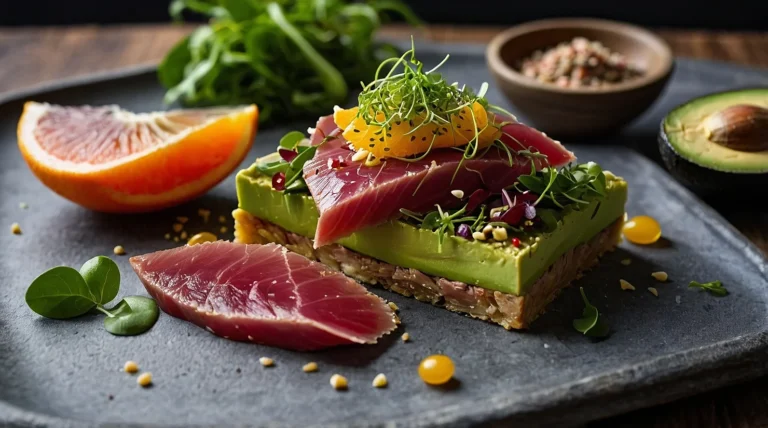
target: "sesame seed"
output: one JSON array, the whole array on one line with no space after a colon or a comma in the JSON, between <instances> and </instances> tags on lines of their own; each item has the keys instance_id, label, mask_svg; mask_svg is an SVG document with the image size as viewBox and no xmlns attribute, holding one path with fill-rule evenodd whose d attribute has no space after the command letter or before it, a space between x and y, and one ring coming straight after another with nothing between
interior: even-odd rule
<instances>
[{"instance_id":1,"label":"sesame seed","mask_svg":"<svg viewBox=\"0 0 768 428\"><path fill-rule=\"evenodd\" d=\"M473 232L472 237L476 240L482 241L486 240L486 236L484 233L480 232Z\"/></svg>"},{"instance_id":2,"label":"sesame seed","mask_svg":"<svg viewBox=\"0 0 768 428\"><path fill-rule=\"evenodd\" d=\"M302 367L303 372L308 373L312 372L316 372L318 369L318 365L314 362L309 362Z\"/></svg>"},{"instance_id":3,"label":"sesame seed","mask_svg":"<svg viewBox=\"0 0 768 428\"><path fill-rule=\"evenodd\" d=\"M663 282L667 281L668 277L668 273L661 271L657 272L652 272L651 276L658 281Z\"/></svg>"},{"instance_id":4,"label":"sesame seed","mask_svg":"<svg viewBox=\"0 0 768 428\"><path fill-rule=\"evenodd\" d=\"M127 361L124 365L124 371L128 373L134 373L138 372L139 368L136 362L132 361Z\"/></svg>"},{"instance_id":5,"label":"sesame seed","mask_svg":"<svg viewBox=\"0 0 768 428\"><path fill-rule=\"evenodd\" d=\"M265 367L270 367L274 365L274 361L272 358L266 357L261 357L259 360L260 364Z\"/></svg>"},{"instance_id":6,"label":"sesame seed","mask_svg":"<svg viewBox=\"0 0 768 428\"><path fill-rule=\"evenodd\" d=\"M13 234L20 235L22 232L20 225L17 223L13 223L10 228L10 230Z\"/></svg>"},{"instance_id":7,"label":"sesame seed","mask_svg":"<svg viewBox=\"0 0 768 428\"><path fill-rule=\"evenodd\" d=\"M223 215L220 215L218 218L218 219L220 223L225 223L227 222L227 218Z\"/></svg>"},{"instance_id":8,"label":"sesame seed","mask_svg":"<svg viewBox=\"0 0 768 428\"><path fill-rule=\"evenodd\" d=\"M361 133L360 132L359 130L355 128L354 130L353 128L353 132L357 133Z\"/></svg>"},{"instance_id":9,"label":"sesame seed","mask_svg":"<svg viewBox=\"0 0 768 428\"><path fill-rule=\"evenodd\" d=\"M177 223L173 224L173 231L177 233L181 232L183 229L184 225L180 223Z\"/></svg>"},{"instance_id":10,"label":"sesame seed","mask_svg":"<svg viewBox=\"0 0 768 428\"><path fill-rule=\"evenodd\" d=\"M188 217L182 216L178 216L180 217L176 217L177 221L180 223L184 224L188 222Z\"/></svg>"},{"instance_id":11,"label":"sesame seed","mask_svg":"<svg viewBox=\"0 0 768 428\"><path fill-rule=\"evenodd\" d=\"M635 287L627 281L622 279L620 279L619 282L620 282L620 286L622 290L635 290Z\"/></svg>"},{"instance_id":12,"label":"sesame seed","mask_svg":"<svg viewBox=\"0 0 768 428\"><path fill-rule=\"evenodd\" d=\"M385 147L383 150L386 152L390 151L390 148L389 147Z\"/></svg>"},{"instance_id":13,"label":"sesame seed","mask_svg":"<svg viewBox=\"0 0 768 428\"><path fill-rule=\"evenodd\" d=\"M122 255L126 254L125 248L120 245L118 245L114 247L113 251L115 255Z\"/></svg>"},{"instance_id":14,"label":"sesame seed","mask_svg":"<svg viewBox=\"0 0 768 428\"><path fill-rule=\"evenodd\" d=\"M207 223L209 219L211 212L210 210L201 208L199 209L198 210L198 215L202 217L205 223Z\"/></svg>"},{"instance_id":15,"label":"sesame seed","mask_svg":"<svg viewBox=\"0 0 768 428\"><path fill-rule=\"evenodd\" d=\"M406 332L401 337L402 341L404 342L408 342L410 339L410 334Z\"/></svg>"},{"instance_id":16,"label":"sesame seed","mask_svg":"<svg viewBox=\"0 0 768 428\"><path fill-rule=\"evenodd\" d=\"M145 387L149 387L152 383L152 377L151 373L147 372L142 374L137 378L137 382L140 386Z\"/></svg>"},{"instance_id":17,"label":"sesame seed","mask_svg":"<svg viewBox=\"0 0 768 428\"><path fill-rule=\"evenodd\" d=\"M648 287L648 291L655 296L658 297L659 294L656 288L652 287Z\"/></svg>"},{"instance_id":18,"label":"sesame seed","mask_svg":"<svg viewBox=\"0 0 768 428\"><path fill-rule=\"evenodd\" d=\"M384 140L384 137L380 137L379 140L381 142L385 141Z\"/></svg>"},{"instance_id":19,"label":"sesame seed","mask_svg":"<svg viewBox=\"0 0 768 428\"><path fill-rule=\"evenodd\" d=\"M170 240L171 239L171 235L170 233L166 233L164 236L164 237L166 240Z\"/></svg>"},{"instance_id":20,"label":"sesame seed","mask_svg":"<svg viewBox=\"0 0 768 428\"><path fill-rule=\"evenodd\" d=\"M498 228L493 229L492 234L494 239L498 241L505 241L508 237L508 235L506 229L502 227L498 227Z\"/></svg>"},{"instance_id":21,"label":"sesame seed","mask_svg":"<svg viewBox=\"0 0 768 428\"><path fill-rule=\"evenodd\" d=\"M382 388L387 386L387 380L385 375L381 373L378 373L374 378L372 382L372 386L378 388Z\"/></svg>"},{"instance_id":22,"label":"sesame seed","mask_svg":"<svg viewBox=\"0 0 768 428\"><path fill-rule=\"evenodd\" d=\"M631 259L622 259L620 263L625 266L629 266L631 263Z\"/></svg>"},{"instance_id":23,"label":"sesame seed","mask_svg":"<svg viewBox=\"0 0 768 428\"><path fill-rule=\"evenodd\" d=\"M388 302L388 306L394 311L398 311L399 309L397 305L393 302Z\"/></svg>"},{"instance_id":24,"label":"sesame seed","mask_svg":"<svg viewBox=\"0 0 768 428\"><path fill-rule=\"evenodd\" d=\"M188 233L186 231L182 231L180 235L180 239L184 240L188 238Z\"/></svg>"},{"instance_id":25,"label":"sesame seed","mask_svg":"<svg viewBox=\"0 0 768 428\"><path fill-rule=\"evenodd\" d=\"M338 374L333 374L330 379L330 383L334 389L339 390L347 389L348 383L346 378Z\"/></svg>"},{"instance_id":26,"label":"sesame seed","mask_svg":"<svg viewBox=\"0 0 768 428\"><path fill-rule=\"evenodd\" d=\"M178 238L180 237L176 236L174 238L173 236L173 241L177 243L181 240Z\"/></svg>"},{"instance_id":27,"label":"sesame seed","mask_svg":"<svg viewBox=\"0 0 768 428\"><path fill-rule=\"evenodd\" d=\"M461 199L464 197L464 193L462 190L458 189L450 191L452 192L450 193L457 198Z\"/></svg>"},{"instance_id":28,"label":"sesame seed","mask_svg":"<svg viewBox=\"0 0 768 428\"><path fill-rule=\"evenodd\" d=\"M221 226L220 229L220 233L224 234L225 233L229 230L228 229L226 226Z\"/></svg>"}]
</instances>

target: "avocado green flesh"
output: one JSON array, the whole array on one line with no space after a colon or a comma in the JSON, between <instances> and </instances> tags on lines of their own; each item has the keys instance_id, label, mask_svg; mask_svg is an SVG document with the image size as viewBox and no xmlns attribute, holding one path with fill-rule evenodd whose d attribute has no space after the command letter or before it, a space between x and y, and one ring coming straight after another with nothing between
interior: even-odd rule
<instances>
[{"instance_id":1,"label":"avocado green flesh","mask_svg":"<svg viewBox=\"0 0 768 428\"><path fill-rule=\"evenodd\" d=\"M692 163L712 170L736 173L761 173L768 172L768 150L752 152L734 150L720 145L709 140L708 133L703 124L709 116L728 107L739 104L749 104L768 108L768 88L764 89L750 89L720 93L698 98L673 110L665 119L663 125L667 140L677 154Z\"/></svg>"},{"instance_id":2,"label":"avocado green flesh","mask_svg":"<svg viewBox=\"0 0 768 428\"><path fill-rule=\"evenodd\" d=\"M357 252L393 265L416 269L424 273L517 295L524 295L527 289L559 257L573 247L587 241L609 225L624 215L627 195L627 183L607 172L607 197L600 202L594 201L577 211L569 207L564 210L556 228L550 233L527 234L520 240L524 243L519 247L468 240L454 236L447 236L439 249L438 233L416 227L397 220L360 230L349 236L341 239L337 243ZM273 223L293 233L313 238L318 218L318 212L310 195L285 193L272 190L270 178L259 173L252 167L237 174L237 191L240 208L259 218Z\"/></svg>"}]
</instances>

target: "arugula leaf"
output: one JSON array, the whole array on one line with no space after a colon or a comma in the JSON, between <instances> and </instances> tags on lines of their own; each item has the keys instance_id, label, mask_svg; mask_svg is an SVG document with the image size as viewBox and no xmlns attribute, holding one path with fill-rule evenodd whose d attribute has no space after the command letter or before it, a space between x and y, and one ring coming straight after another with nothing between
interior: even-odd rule
<instances>
[{"instance_id":1,"label":"arugula leaf","mask_svg":"<svg viewBox=\"0 0 768 428\"><path fill-rule=\"evenodd\" d=\"M585 335L593 337L603 337L607 335L609 331L609 327L603 322L597 309L597 308L590 304L585 294L583 287L580 287L580 291L585 307L583 311L582 318L575 319L572 323L574 328Z\"/></svg>"},{"instance_id":2,"label":"arugula leaf","mask_svg":"<svg viewBox=\"0 0 768 428\"><path fill-rule=\"evenodd\" d=\"M50 269L39 276L33 281L26 292L25 299L28 306L35 312L44 317L56 319L64 319L73 318L84 314L96 306L91 291L80 273L71 267L59 266Z\"/></svg>"},{"instance_id":3,"label":"arugula leaf","mask_svg":"<svg viewBox=\"0 0 768 428\"><path fill-rule=\"evenodd\" d=\"M689 283L689 287L699 288L707 291L715 295L720 296L724 296L728 294L727 289L722 286L722 282L718 280L702 283L696 281L692 281Z\"/></svg>"},{"instance_id":4,"label":"arugula leaf","mask_svg":"<svg viewBox=\"0 0 768 428\"><path fill-rule=\"evenodd\" d=\"M111 301L117 296L120 285L120 276L119 269L116 263L108 257L102 256L97 256L87 261L80 269L80 274L85 281L91 293L93 302L97 304L105 304Z\"/></svg>"},{"instance_id":5,"label":"arugula leaf","mask_svg":"<svg viewBox=\"0 0 768 428\"><path fill-rule=\"evenodd\" d=\"M235 0L173 0L168 12L178 22L185 11L204 15L208 22L168 51L158 70L158 78L166 89L165 102L170 103L177 101L190 106L246 104L256 103L260 109L259 121L263 123L324 114L348 98L351 87L372 78L380 61L399 55L394 45L380 42L375 38L376 32L391 15L404 17L409 24L422 24L406 4L398 0L370 0L366 2L302 0L290 2L270 2Z\"/></svg>"},{"instance_id":6,"label":"arugula leaf","mask_svg":"<svg viewBox=\"0 0 768 428\"><path fill-rule=\"evenodd\" d=\"M114 307L108 310L109 314L104 321L105 330L115 335L137 335L145 332L151 328L156 322L159 316L159 310L156 302L152 299L141 296L128 296L123 299Z\"/></svg>"},{"instance_id":7,"label":"arugula leaf","mask_svg":"<svg viewBox=\"0 0 768 428\"><path fill-rule=\"evenodd\" d=\"M279 146L286 149L290 150L294 150L298 146L300 142L306 138L305 134L299 131L290 131L281 138L279 142Z\"/></svg>"}]
</instances>

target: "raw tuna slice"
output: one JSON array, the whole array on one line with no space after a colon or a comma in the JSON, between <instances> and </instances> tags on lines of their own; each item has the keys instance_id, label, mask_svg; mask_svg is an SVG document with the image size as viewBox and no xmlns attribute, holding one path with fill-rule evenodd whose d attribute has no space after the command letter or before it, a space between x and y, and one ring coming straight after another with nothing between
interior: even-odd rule
<instances>
[{"instance_id":1,"label":"raw tuna slice","mask_svg":"<svg viewBox=\"0 0 768 428\"><path fill-rule=\"evenodd\" d=\"M164 312L206 328L212 333L233 340L246 341L295 350L314 350L338 345L375 343L379 337L395 329L394 313L385 302L345 275L274 244L262 245L250 245L219 241L168 250L132 257L130 263L147 290Z\"/></svg>"},{"instance_id":2,"label":"raw tuna slice","mask_svg":"<svg viewBox=\"0 0 768 428\"><path fill-rule=\"evenodd\" d=\"M405 209L421 213L434 210L437 203L444 209L456 208L467 202L454 196L452 190L462 190L466 197L479 188L497 192L515 182L518 176L531 172L530 157L513 156L512 166L507 152L492 146L484 156L465 161L458 167L464 153L454 149L435 149L422 160L410 162L389 158L377 166L367 167L360 162L351 161L354 154L343 139L331 116L320 118L311 141L316 145L324 142L318 149L313 159L306 163L303 170L305 180L318 208L320 214L314 242L316 248L333 242L365 227L376 225L396 217ZM546 154L550 165L561 166L575 160L574 154L536 130L518 123L503 126L502 141L515 151L526 149ZM534 166L538 169L544 166L544 162L536 161Z\"/></svg>"}]
</instances>

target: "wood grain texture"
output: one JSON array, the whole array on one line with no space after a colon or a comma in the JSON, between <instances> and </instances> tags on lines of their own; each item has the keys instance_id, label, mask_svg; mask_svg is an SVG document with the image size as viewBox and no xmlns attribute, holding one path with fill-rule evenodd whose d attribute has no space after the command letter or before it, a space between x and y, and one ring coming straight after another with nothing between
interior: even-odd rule
<instances>
[{"instance_id":1,"label":"wood grain texture","mask_svg":"<svg viewBox=\"0 0 768 428\"><path fill-rule=\"evenodd\" d=\"M184 25L131 25L110 27L86 26L59 28L0 28L0 92L19 89L58 79L132 66L157 63L174 43L191 31L195 27ZM636 426L671 427L745 427L768 426L768 377L751 382L699 395L672 403L638 411L590 424L596 427ZM667 40L676 55L695 58L723 60L746 65L768 67L768 33L729 33L694 31L658 30L659 34ZM421 31L421 35L431 40L441 42L486 42L503 28L431 26ZM768 255L768 213L734 212L725 216ZM387 37L405 37L412 31L401 27L388 27L381 32Z\"/></svg>"}]
</instances>

